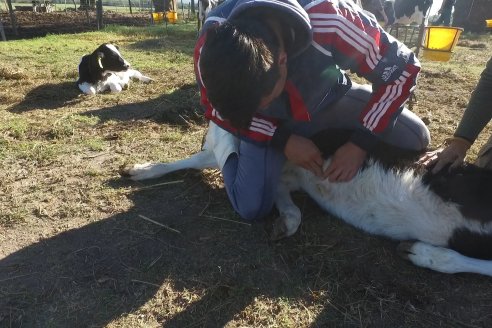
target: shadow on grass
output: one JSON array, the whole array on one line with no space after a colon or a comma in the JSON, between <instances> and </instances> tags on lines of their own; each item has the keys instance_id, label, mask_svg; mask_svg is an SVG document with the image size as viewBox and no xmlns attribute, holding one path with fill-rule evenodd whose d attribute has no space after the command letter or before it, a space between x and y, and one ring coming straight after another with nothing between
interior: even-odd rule
<instances>
[{"instance_id":1,"label":"shadow on grass","mask_svg":"<svg viewBox=\"0 0 492 328\"><path fill-rule=\"evenodd\" d=\"M54 110L66 106L80 102L79 97L81 93L74 80L73 82L65 82L54 84L50 83L39 86L29 91L21 102L9 108L8 110L15 113L20 113L30 111L36 109Z\"/></svg>"},{"instance_id":2,"label":"shadow on grass","mask_svg":"<svg viewBox=\"0 0 492 328\"><path fill-rule=\"evenodd\" d=\"M141 102L111 106L88 111L82 114L83 115L98 117L101 123L111 120L122 121L132 121L142 119L150 119L159 122L185 126L192 124L204 124L205 120L199 102L197 88L195 84L187 84L180 87L171 93L162 95L156 98Z\"/></svg>"},{"instance_id":3,"label":"shadow on grass","mask_svg":"<svg viewBox=\"0 0 492 328\"><path fill-rule=\"evenodd\" d=\"M191 124L205 124L205 119L202 111L200 107L197 89L195 84L187 84L180 87L171 93L162 95L156 98L145 101L100 108L94 110L90 110L79 114L94 117L98 117L101 123L111 120L122 121L133 121L143 119L148 119L159 122L182 126L188 126ZM8 109L10 111L14 113L21 113L37 109L50 110L54 110L79 103L87 96L81 94L75 83L71 82L64 82L57 84L46 84L35 88L26 95L24 100Z\"/></svg>"},{"instance_id":4,"label":"shadow on grass","mask_svg":"<svg viewBox=\"0 0 492 328\"><path fill-rule=\"evenodd\" d=\"M321 215L312 202L304 198L304 222L297 234L289 239L275 243L269 242L263 223L246 225L233 214L224 191L206 186L198 175L187 171L168 175L163 181L181 180L185 182L157 189L136 190L128 195L134 205L130 210L32 244L0 260L0 326L19 327L100 327L119 319L124 327L140 325L139 317L151 316L164 327L222 327L232 320L250 324L276 322L288 327L383 327L460 326L464 322L483 327L490 326L489 279L485 277L440 274L417 268L392 255L395 244L390 241L368 236L336 221L317 220ZM130 183L124 179L109 182L115 188L127 187ZM173 231L142 219L141 215L170 227ZM475 302L462 300L475 297L483 301L478 309ZM314 306L320 313L310 313ZM305 321L301 324L297 321L300 316ZM227 222L216 218L232 219Z\"/></svg>"},{"instance_id":5,"label":"shadow on grass","mask_svg":"<svg viewBox=\"0 0 492 328\"><path fill-rule=\"evenodd\" d=\"M67 231L24 248L0 260L0 326L25 327L79 327L102 326L141 307L154 298L156 307L163 311L158 317L166 327L200 326L221 327L253 301L254 297L265 295L297 298L305 288L299 277L285 272L286 266L269 245L261 224L246 225L239 222L228 222L201 217L200 213L212 203L227 204L223 190L214 190L205 185L194 174L177 187L136 192L130 195L135 205L131 210L79 228ZM181 232L177 233L143 220L139 215L151 218ZM185 299L190 292L197 292L205 296L194 302ZM126 186L126 181L117 181L114 186ZM181 312L173 306L184 306L185 310ZM156 311L146 308L151 314ZM171 313L167 319L165 313Z\"/></svg>"}]
</instances>

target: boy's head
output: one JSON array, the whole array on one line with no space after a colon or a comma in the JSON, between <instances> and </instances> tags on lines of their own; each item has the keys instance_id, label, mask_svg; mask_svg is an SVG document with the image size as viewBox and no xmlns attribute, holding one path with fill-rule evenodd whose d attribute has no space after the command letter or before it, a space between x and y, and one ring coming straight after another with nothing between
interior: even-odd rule
<instances>
[{"instance_id":1,"label":"boy's head","mask_svg":"<svg viewBox=\"0 0 492 328\"><path fill-rule=\"evenodd\" d=\"M252 117L257 110L267 107L272 100L279 96L283 89L287 73L287 56L285 51L287 38L283 35L279 23L260 15L256 17L249 15L246 17L242 16L208 31L206 41L202 49L199 63L202 80L207 90L208 99L215 109L236 128L246 128L250 125Z\"/></svg>"}]
</instances>

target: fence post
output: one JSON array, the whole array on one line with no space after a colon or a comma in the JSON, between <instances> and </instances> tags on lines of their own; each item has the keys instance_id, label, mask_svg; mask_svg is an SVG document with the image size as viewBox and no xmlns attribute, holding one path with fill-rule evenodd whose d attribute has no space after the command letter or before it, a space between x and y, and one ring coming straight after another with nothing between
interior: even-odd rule
<instances>
[{"instance_id":1,"label":"fence post","mask_svg":"<svg viewBox=\"0 0 492 328\"><path fill-rule=\"evenodd\" d=\"M2 41L6 41L6 38L3 25L1 19L0 21L0 32L2 39Z\"/></svg>"},{"instance_id":2,"label":"fence post","mask_svg":"<svg viewBox=\"0 0 492 328\"><path fill-rule=\"evenodd\" d=\"M422 44L424 35L424 32L426 27L425 20L426 22L426 17L424 17L421 23L419 28L419 32L418 36L416 49L415 54L416 57L418 58Z\"/></svg>"},{"instance_id":3,"label":"fence post","mask_svg":"<svg viewBox=\"0 0 492 328\"><path fill-rule=\"evenodd\" d=\"M12 6L12 2L11 0L7 0L7 4L9 11L11 22L12 27L14 34L14 35L18 36L17 23L16 17Z\"/></svg>"},{"instance_id":4,"label":"fence post","mask_svg":"<svg viewBox=\"0 0 492 328\"><path fill-rule=\"evenodd\" d=\"M102 0L97 0L96 5L96 6L97 26L98 30L103 28L103 11Z\"/></svg>"}]
</instances>

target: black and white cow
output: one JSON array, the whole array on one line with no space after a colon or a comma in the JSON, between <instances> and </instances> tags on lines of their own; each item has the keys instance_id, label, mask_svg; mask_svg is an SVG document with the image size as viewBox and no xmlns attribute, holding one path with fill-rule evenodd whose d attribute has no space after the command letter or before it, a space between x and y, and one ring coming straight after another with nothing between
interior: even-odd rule
<instances>
[{"instance_id":1,"label":"black and white cow","mask_svg":"<svg viewBox=\"0 0 492 328\"><path fill-rule=\"evenodd\" d=\"M379 21L385 21L386 26L397 25L408 25L413 23L420 24L425 16L426 18L434 0L358 0L357 3L365 10L375 15L376 19Z\"/></svg>"},{"instance_id":2,"label":"black and white cow","mask_svg":"<svg viewBox=\"0 0 492 328\"><path fill-rule=\"evenodd\" d=\"M388 20L385 10L384 12L383 0L356 0L356 4L357 4L367 12L372 13L379 22L384 21L385 25L388 25Z\"/></svg>"},{"instance_id":3,"label":"black and white cow","mask_svg":"<svg viewBox=\"0 0 492 328\"><path fill-rule=\"evenodd\" d=\"M79 88L83 93L91 95L109 90L112 92L120 92L129 86L130 79L134 78L146 83L152 81L152 79L143 75L138 71L130 68L130 64L124 59L116 46L112 44L107 43L99 46L93 53L83 56L78 67L79 77L76 83Z\"/></svg>"},{"instance_id":4,"label":"black and white cow","mask_svg":"<svg viewBox=\"0 0 492 328\"><path fill-rule=\"evenodd\" d=\"M205 22L205 20L207 16L211 10L219 5L223 0L198 0L198 30L199 32L201 28Z\"/></svg>"},{"instance_id":5,"label":"black and white cow","mask_svg":"<svg viewBox=\"0 0 492 328\"><path fill-rule=\"evenodd\" d=\"M393 25L397 24L402 25L409 25L413 23L421 24L424 18L427 18L430 9L433 3L433 0L388 0L384 2L384 10L388 19L388 25Z\"/></svg>"},{"instance_id":6,"label":"black and white cow","mask_svg":"<svg viewBox=\"0 0 492 328\"><path fill-rule=\"evenodd\" d=\"M331 183L327 180L323 180L303 168L286 163L276 197L276 205L281 216L275 221L272 238L276 239L294 234L301 223L301 212L289 194L298 189L305 191L325 210L352 225L369 233L405 242L398 247L399 253L416 265L446 273L471 272L492 276L492 171L472 166L466 166L458 170L434 175L420 173L407 165L398 165L401 150L382 144L380 149L375 151L375 157L367 161L366 165L351 181L344 183ZM122 171L122 175L138 180L156 178L176 170L192 168L196 169L217 168L213 149L218 142L235 143L235 137L210 123L203 150L186 159L171 163L147 163L128 166ZM350 134L336 130L334 134L320 136L324 143L316 143L325 151L333 153L336 148L346 142ZM329 158L324 165L329 165Z\"/></svg>"}]
</instances>

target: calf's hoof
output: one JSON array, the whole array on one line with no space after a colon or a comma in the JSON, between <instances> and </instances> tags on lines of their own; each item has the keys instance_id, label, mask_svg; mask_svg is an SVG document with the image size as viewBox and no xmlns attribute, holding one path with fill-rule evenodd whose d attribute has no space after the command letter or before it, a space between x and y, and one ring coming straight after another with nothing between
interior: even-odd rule
<instances>
[{"instance_id":1,"label":"calf's hoof","mask_svg":"<svg viewBox=\"0 0 492 328\"><path fill-rule=\"evenodd\" d=\"M146 76L142 76L141 81L144 83L149 83L153 81L153 79L149 77Z\"/></svg>"},{"instance_id":2,"label":"calf's hoof","mask_svg":"<svg viewBox=\"0 0 492 328\"><path fill-rule=\"evenodd\" d=\"M153 177L151 173L151 169L154 165L151 163L145 163L141 164L128 164L121 167L120 166L119 173L123 178L128 178L135 181L148 179Z\"/></svg>"},{"instance_id":3,"label":"calf's hoof","mask_svg":"<svg viewBox=\"0 0 492 328\"><path fill-rule=\"evenodd\" d=\"M299 225L298 224L294 227L288 218L282 215L281 215L275 219L273 225L272 230L270 234L270 240L275 241L277 241L288 237L293 235L297 230Z\"/></svg>"}]
</instances>

